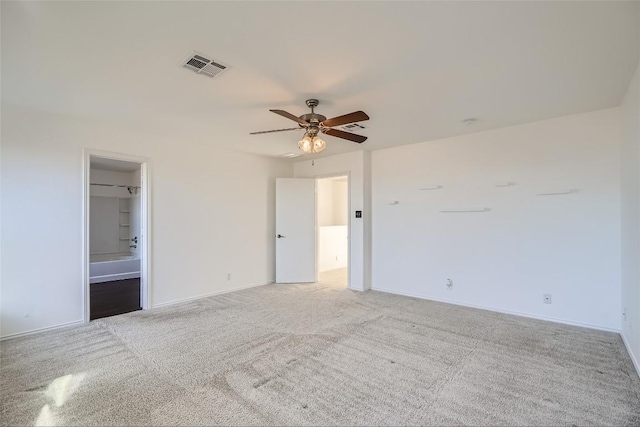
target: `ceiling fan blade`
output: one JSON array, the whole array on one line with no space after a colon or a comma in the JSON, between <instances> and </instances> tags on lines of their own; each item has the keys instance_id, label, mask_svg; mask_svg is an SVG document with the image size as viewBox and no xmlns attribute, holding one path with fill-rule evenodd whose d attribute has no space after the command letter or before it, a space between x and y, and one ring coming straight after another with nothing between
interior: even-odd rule
<instances>
[{"instance_id":1,"label":"ceiling fan blade","mask_svg":"<svg viewBox=\"0 0 640 427\"><path fill-rule=\"evenodd\" d=\"M359 135L335 129L327 128L322 128L322 132L328 135L348 140L358 143L361 143L367 140L366 136Z\"/></svg>"},{"instance_id":2,"label":"ceiling fan blade","mask_svg":"<svg viewBox=\"0 0 640 427\"><path fill-rule=\"evenodd\" d=\"M305 128L297 127L296 128L292 128L280 129L264 131L253 132L249 133L252 135L270 133L277 132L290 131L297 130L301 130Z\"/></svg>"},{"instance_id":3,"label":"ceiling fan blade","mask_svg":"<svg viewBox=\"0 0 640 427\"><path fill-rule=\"evenodd\" d=\"M334 118L328 119L322 122L322 125L328 127L340 126L340 125L369 120L369 116L362 111L359 111L340 116Z\"/></svg>"},{"instance_id":4,"label":"ceiling fan blade","mask_svg":"<svg viewBox=\"0 0 640 427\"><path fill-rule=\"evenodd\" d=\"M310 124L309 123L303 120L298 117L283 110L271 109L270 111L277 114L290 119L291 120L295 121L300 124L304 126L308 126Z\"/></svg>"}]
</instances>

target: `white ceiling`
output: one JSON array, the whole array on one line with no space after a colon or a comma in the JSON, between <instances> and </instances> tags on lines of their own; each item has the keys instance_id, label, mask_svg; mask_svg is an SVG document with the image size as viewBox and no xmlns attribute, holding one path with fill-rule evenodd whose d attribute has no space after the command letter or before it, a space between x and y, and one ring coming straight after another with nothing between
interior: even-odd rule
<instances>
[{"instance_id":1,"label":"white ceiling","mask_svg":"<svg viewBox=\"0 0 640 427\"><path fill-rule=\"evenodd\" d=\"M304 100L313 97L321 100L316 112L331 117L362 109L372 117L362 133L370 138L362 146L327 136L328 148L321 156L360 149L379 149L619 105L639 59L638 26L638 2L487 2L463 2L2 2L2 103L75 116L162 135L266 155L277 155L297 151L298 132L248 136L248 132L296 126L293 122L269 112L270 108L284 109L296 115L308 112ZM232 66L215 80L196 75L178 65L194 49ZM473 116L479 119L473 126L464 126L460 121Z\"/></svg>"}]
</instances>

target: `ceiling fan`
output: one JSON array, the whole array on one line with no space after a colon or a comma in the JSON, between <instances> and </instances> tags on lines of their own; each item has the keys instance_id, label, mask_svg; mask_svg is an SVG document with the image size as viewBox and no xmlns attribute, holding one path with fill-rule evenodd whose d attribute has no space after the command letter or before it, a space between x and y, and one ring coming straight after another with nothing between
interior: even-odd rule
<instances>
[{"instance_id":1,"label":"ceiling fan","mask_svg":"<svg viewBox=\"0 0 640 427\"><path fill-rule=\"evenodd\" d=\"M366 141L368 137L332 128L334 127L362 121L369 120L369 116L362 111L358 111L348 114L328 119L324 115L314 113L314 109L320 102L316 99L307 99L306 104L312 112L298 117L283 110L273 109L270 111L294 121L298 123L298 127L255 132L250 133L251 135L305 129L305 135L298 143L299 148L307 153L318 153L326 148L326 143L317 135L321 132L325 134L358 143Z\"/></svg>"}]
</instances>

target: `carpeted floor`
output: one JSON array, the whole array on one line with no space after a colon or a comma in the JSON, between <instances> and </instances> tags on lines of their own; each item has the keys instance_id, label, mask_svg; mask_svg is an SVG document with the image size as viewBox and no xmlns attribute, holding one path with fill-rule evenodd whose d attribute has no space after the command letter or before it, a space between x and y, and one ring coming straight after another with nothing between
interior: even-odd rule
<instances>
[{"instance_id":1,"label":"carpeted floor","mask_svg":"<svg viewBox=\"0 0 640 427\"><path fill-rule=\"evenodd\" d=\"M269 285L174 306L101 319L84 326L8 340L1 344L1 423L5 425L507 425L640 425L640 383L619 335L376 292L356 293L341 286L321 284L305 285Z\"/></svg>"},{"instance_id":2,"label":"carpeted floor","mask_svg":"<svg viewBox=\"0 0 640 427\"><path fill-rule=\"evenodd\" d=\"M319 281L325 285L332 286L339 288L346 288L348 285L348 268L339 268L341 269L331 270L320 273L319 277Z\"/></svg>"}]
</instances>

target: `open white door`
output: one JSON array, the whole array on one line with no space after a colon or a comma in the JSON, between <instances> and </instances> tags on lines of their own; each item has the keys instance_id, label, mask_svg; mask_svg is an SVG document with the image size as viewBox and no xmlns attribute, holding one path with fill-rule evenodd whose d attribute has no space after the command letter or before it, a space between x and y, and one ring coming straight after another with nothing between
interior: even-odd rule
<instances>
[{"instance_id":1,"label":"open white door","mask_svg":"<svg viewBox=\"0 0 640 427\"><path fill-rule=\"evenodd\" d=\"M292 283L315 282L316 274L316 241L315 218L316 212L315 179L276 178L276 283Z\"/></svg>"}]
</instances>

